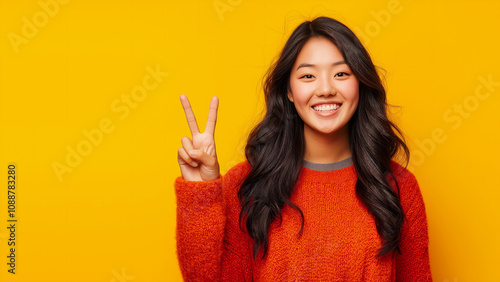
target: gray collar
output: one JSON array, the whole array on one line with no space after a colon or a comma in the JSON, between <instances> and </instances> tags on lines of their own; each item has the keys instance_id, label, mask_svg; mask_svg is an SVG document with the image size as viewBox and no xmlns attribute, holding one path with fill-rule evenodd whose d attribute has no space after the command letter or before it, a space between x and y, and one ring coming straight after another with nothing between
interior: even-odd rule
<instances>
[{"instance_id":1,"label":"gray collar","mask_svg":"<svg viewBox=\"0 0 500 282\"><path fill-rule=\"evenodd\" d=\"M349 166L353 164L352 160L352 156L348 158L341 161L330 163L324 163L326 164L321 163L317 163L309 162L305 160L303 162L303 167L313 170L320 171L330 171L337 170L348 167Z\"/></svg>"}]
</instances>

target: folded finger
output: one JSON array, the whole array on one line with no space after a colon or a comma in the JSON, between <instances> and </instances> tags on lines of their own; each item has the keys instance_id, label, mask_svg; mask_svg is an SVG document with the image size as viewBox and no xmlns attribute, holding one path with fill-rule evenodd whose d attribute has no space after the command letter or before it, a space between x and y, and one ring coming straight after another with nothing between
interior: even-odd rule
<instances>
[{"instance_id":1,"label":"folded finger","mask_svg":"<svg viewBox=\"0 0 500 282\"><path fill-rule=\"evenodd\" d=\"M215 157L210 155L206 153L201 150L195 150L192 155L190 154L192 156L197 159L204 165L212 169L217 166L217 161Z\"/></svg>"},{"instance_id":2,"label":"folded finger","mask_svg":"<svg viewBox=\"0 0 500 282\"><path fill-rule=\"evenodd\" d=\"M186 151L187 152L191 151L195 149L191 139L187 137L183 137L181 140L181 142L183 146Z\"/></svg>"},{"instance_id":3,"label":"folded finger","mask_svg":"<svg viewBox=\"0 0 500 282\"><path fill-rule=\"evenodd\" d=\"M198 166L198 163L190 158L188 154L184 148L179 148L178 151L178 156L179 164L182 164L181 161L194 167Z\"/></svg>"}]
</instances>

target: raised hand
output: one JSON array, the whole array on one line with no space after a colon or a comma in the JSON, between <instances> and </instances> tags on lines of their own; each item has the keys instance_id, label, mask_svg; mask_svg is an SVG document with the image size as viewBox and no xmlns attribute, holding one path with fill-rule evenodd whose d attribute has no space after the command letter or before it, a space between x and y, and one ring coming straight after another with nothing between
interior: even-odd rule
<instances>
[{"instance_id":1,"label":"raised hand","mask_svg":"<svg viewBox=\"0 0 500 282\"><path fill-rule=\"evenodd\" d=\"M210 107L205 132L200 133L198 127L197 122L188 99L185 95L181 95L180 98L192 136L192 140L186 136L181 139L183 147L178 149L178 161L182 176L185 180L192 181L208 181L218 179L220 174L219 164L217 160L214 135L217 117L218 99L215 95L211 100Z\"/></svg>"}]
</instances>

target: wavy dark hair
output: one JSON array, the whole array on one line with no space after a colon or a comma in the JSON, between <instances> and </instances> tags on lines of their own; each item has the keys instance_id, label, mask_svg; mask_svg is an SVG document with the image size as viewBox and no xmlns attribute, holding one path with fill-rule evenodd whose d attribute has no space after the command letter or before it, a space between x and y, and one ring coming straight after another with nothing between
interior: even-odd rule
<instances>
[{"instance_id":1,"label":"wavy dark hair","mask_svg":"<svg viewBox=\"0 0 500 282\"><path fill-rule=\"evenodd\" d=\"M264 90L266 105L266 113L263 119L250 133L245 150L246 157L252 169L242 183L238 193L241 209L239 221L242 230L245 225L247 231L254 241L253 252L254 260L262 247L262 257L266 256L268 248L268 233L271 223L278 218L282 221L281 212L284 205L288 205L300 213L302 220L302 225L297 235L302 234L304 223L304 215L298 206L290 201L291 194L297 182L303 162L305 151L304 124L293 104L287 99L287 94L290 90L290 76L292 68L299 53L307 41L313 37L323 37L330 40L340 51L345 61L359 81L359 100L357 109L348 124L351 154L357 176L356 189L357 196L374 217L378 234L384 241L376 256L380 257L394 250L400 251L398 246L404 217L399 197L399 186L390 168L390 162L400 149L404 152L407 167L409 156L409 152L402 133L395 124L388 119L386 111L387 106L386 93L376 69L367 51L352 31L339 21L326 17L319 17L311 21L305 21L296 28L287 41L278 58L271 66L265 75ZM395 182L398 192L394 191L389 182L389 174Z\"/></svg>"}]
</instances>

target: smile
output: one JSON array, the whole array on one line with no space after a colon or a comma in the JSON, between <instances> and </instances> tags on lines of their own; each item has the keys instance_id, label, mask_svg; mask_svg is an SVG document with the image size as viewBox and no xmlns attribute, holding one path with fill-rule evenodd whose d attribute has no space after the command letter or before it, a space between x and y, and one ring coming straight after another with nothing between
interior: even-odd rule
<instances>
[{"instance_id":1,"label":"smile","mask_svg":"<svg viewBox=\"0 0 500 282\"><path fill-rule=\"evenodd\" d=\"M322 112L329 112L334 111L341 107L341 104L321 104L323 105L319 105L312 107L315 111Z\"/></svg>"}]
</instances>

